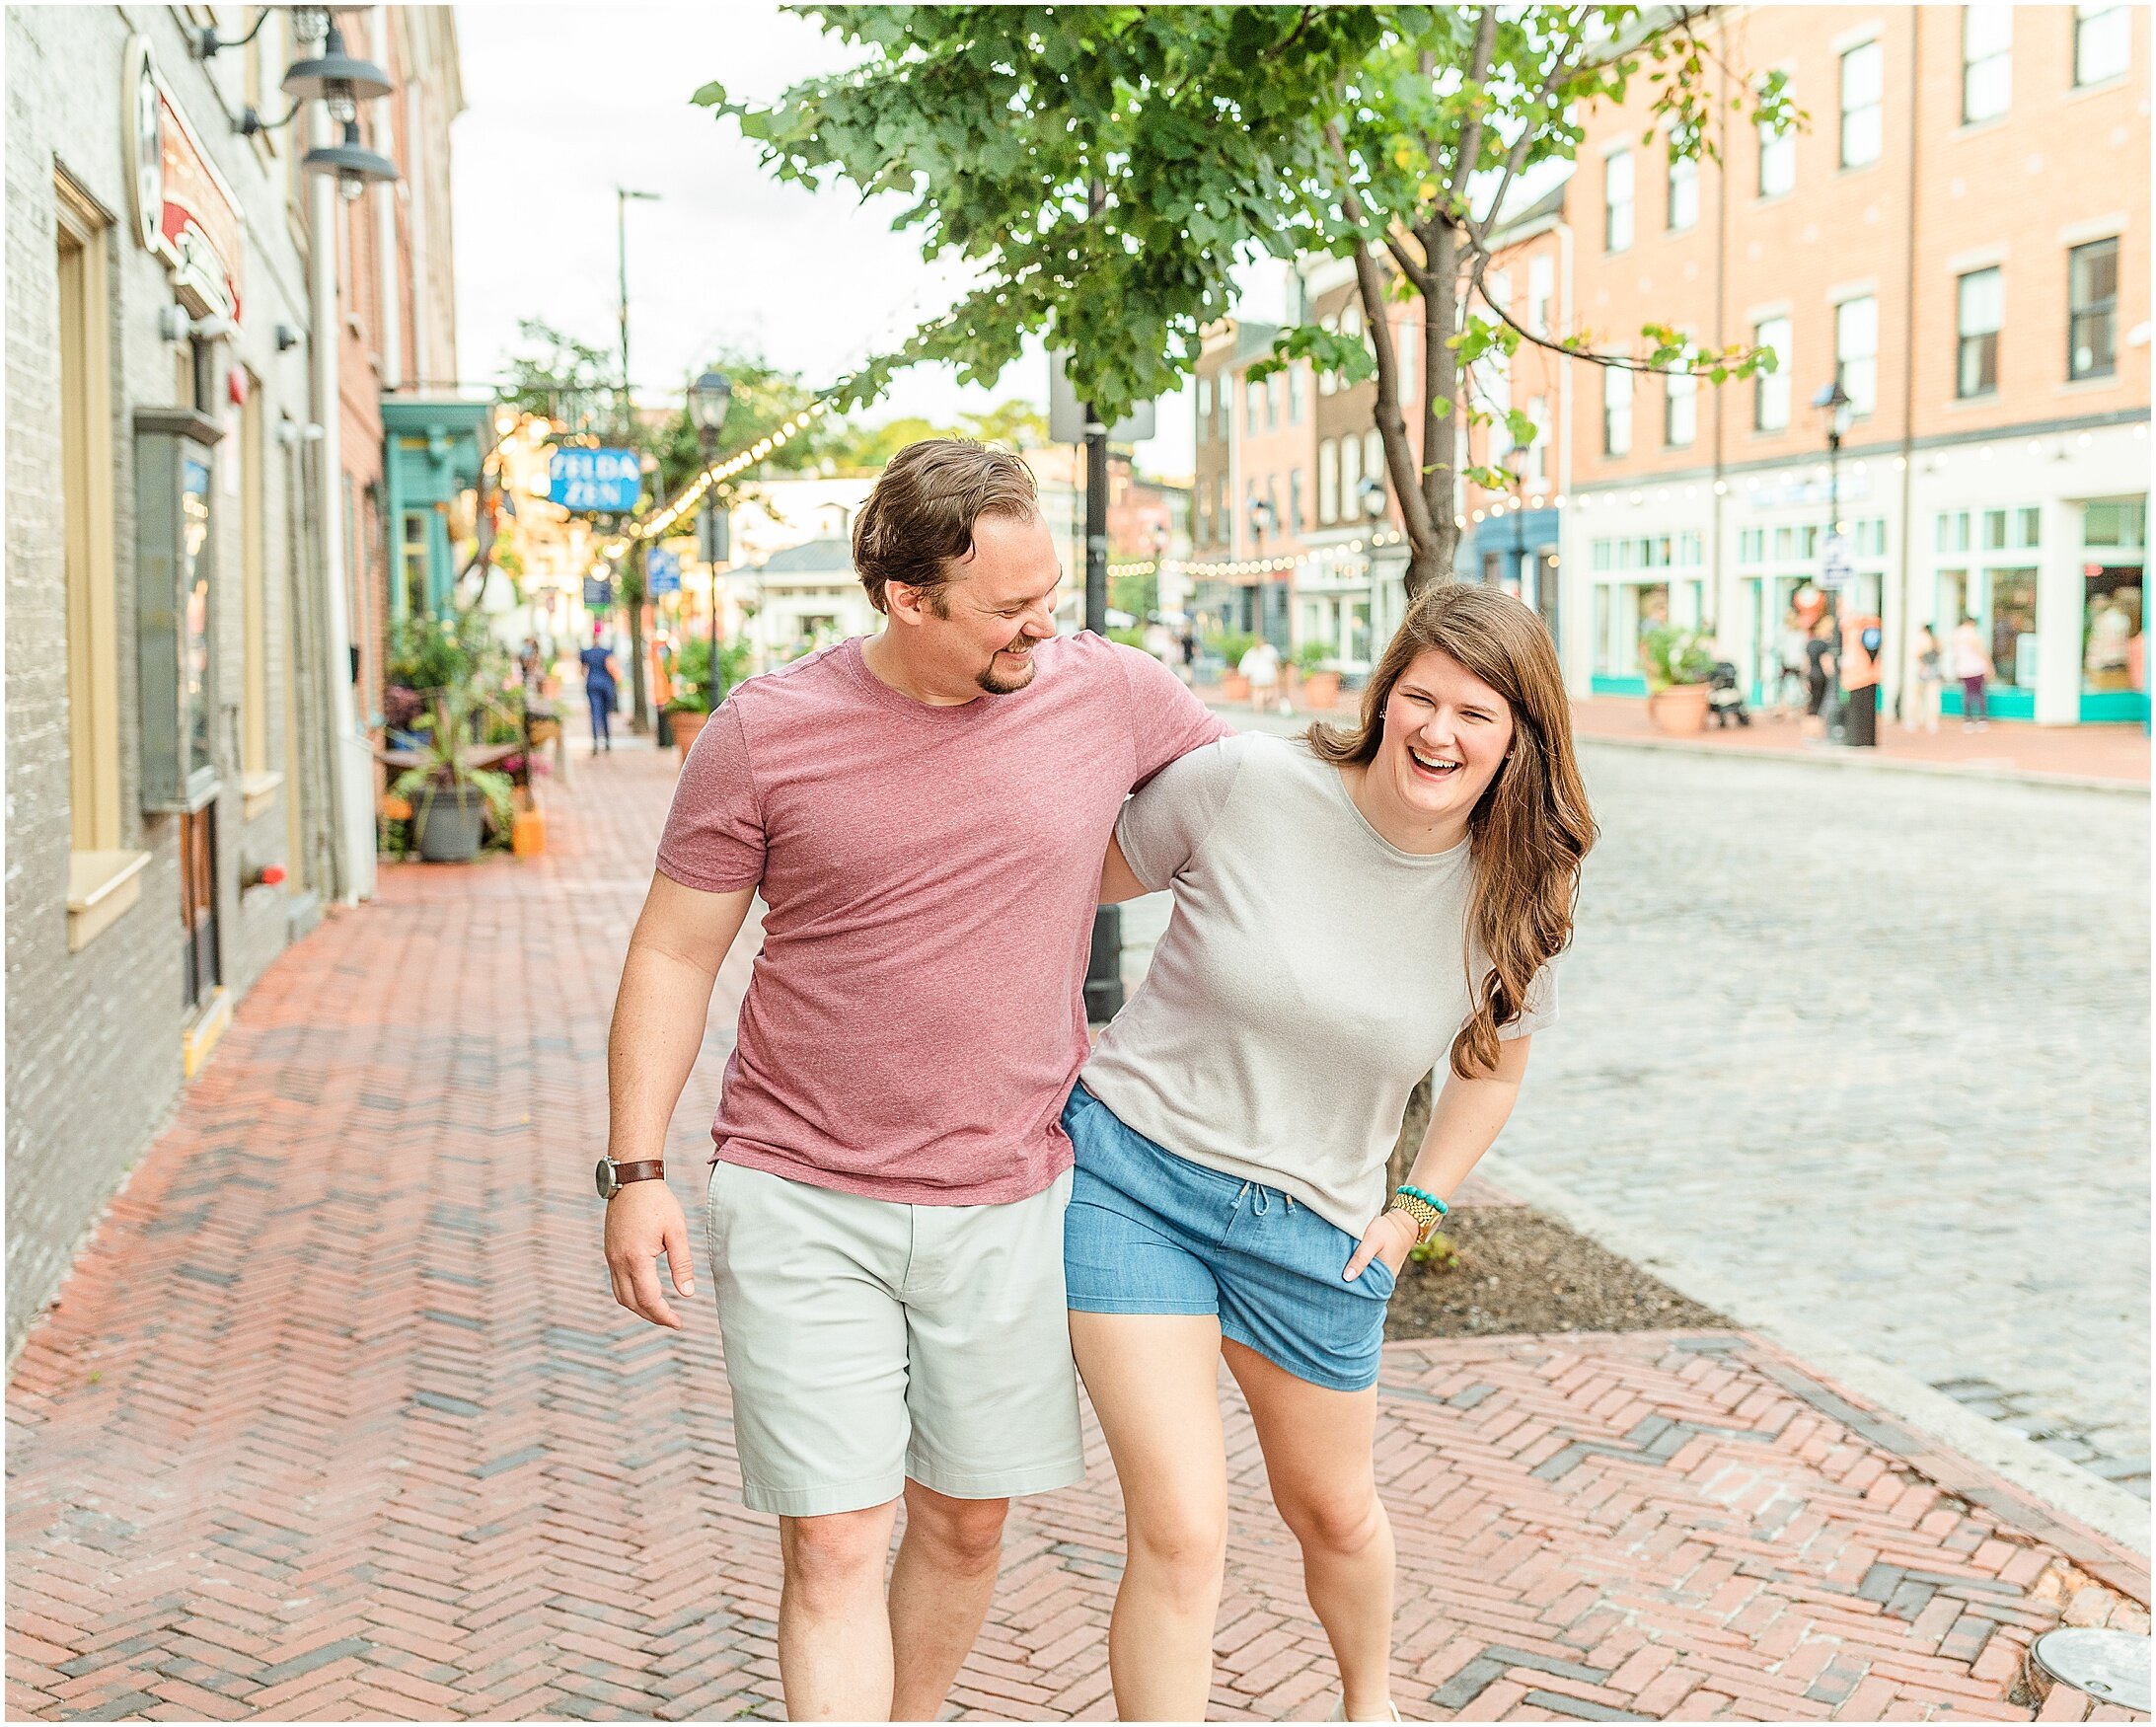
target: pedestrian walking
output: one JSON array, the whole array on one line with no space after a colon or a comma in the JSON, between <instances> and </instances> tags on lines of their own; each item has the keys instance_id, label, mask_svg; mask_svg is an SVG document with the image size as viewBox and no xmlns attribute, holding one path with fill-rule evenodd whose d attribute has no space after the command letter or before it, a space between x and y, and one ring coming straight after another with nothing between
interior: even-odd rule
<instances>
[{"instance_id":1,"label":"pedestrian walking","mask_svg":"<svg viewBox=\"0 0 2156 1727\"><path fill-rule=\"evenodd\" d=\"M1920 626L1916 642L1909 710L1904 722L1907 730L1936 734L1939 728L1945 673L1945 660L1940 641L1932 625Z\"/></svg>"},{"instance_id":2,"label":"pedestrian walking","mask_svg":"<svg viewBox=\"0 0 2156 1727\"><path fill-rule=\"evenodd\" d=\"M1823 614L1815 621L1806 640L1806 703L1803 721L1805 736L1822 740L1826 733L1826 703L1835 664L1834 638L1835 629L1832 614Z\"/></svg>"},{"instance_id":3,"label":"pedestrian walking","mask_svg":"<svg viewBox=\"0 0 2156 1727\"><path fill-rule=\"evenodd\" d=\"M1195 664L1198 648L1197 635L1193 627L1186 621L1178 630L1179 669L1180 680L1187 686L1195 685Z\"/></svg>"},{"instance_id":4,"label":"pedestrian walking","mask_svg":"<svg viewBox=\"0 0 2156 1727\"><path fill-rule=\"evenodd\" d=\"M521 646L518 658L521 685L529 697L538 693L543 669L537 638L528 636Z\"/></svg>"},{"instance_id":5,"label":"pedestrian walking","mask_svg":"<svg viewBox=\"0 0 2156 1727\"><path fill-rule=\"evenodd\" d=\"M618 674L611 641L603 639L602 625L594 623L592 644L581 650L578 657L584 669L585 689L591 723L593 756L603 747L611 754L610 718L618 705Z\"/></svg>"},{"instance_id":6,"label":"pedestrian walking","mask_svg":"<svg viewBox=\"0 0 2156 1727\"><path fill-rule=\"evenodd\" d=\"M1110 1666L1121 1720L1200 1720L1206 1711L1226 1539L1227 1465L1215 1380L1223 1356L1246 1396L1279 1511L1301 1546L1305 1591L1340 1665L1345 1719L1398 1719L1388 1694L1394 1545L1375 1484L1375 1385L1386 1304L1401 1268L1509 1117L1526 1067L1530 1036L1555 1017L1554 959L1569 940L1581 862L1595 839L1554 644L1539 618L1500 590L1442 583L1417 598L1373 676L1355 726L1313 725L1303 741L1237 735L1183 757L1125 807L1103 875L1104 899L1170 888L1176 911L1141 990L1101 1036L1064 1114L1078 1160L1065 1244L1073 1344L1123 1488L1128 1555L1110 1624ZM1447 1072L1407 1180L1387 1196L1386 1167L1409 1093L1437 1059Z\"/></svg>"},{"instance_id":7,"label":"pedestrian walking","mask_svg":"<svg viewBox=\"0 0 2156 1727\"><path fill-rule=\"evenodd\" d=\"M1238 672L1249 682L1253 711L1268 712L1276 704L1282 665L1280 653L1269 640L1260 638L1243 655L1237 667Z\"/></svg>"},{"instance_id":8,"label":"pedestrian walking","mask_svg":"<svg viewBox=\"0 0 2156 1727\"><path fill-rule=\"evenodd\" d=\"M1994 671L1993 662L1978 626L1970 615L1965 613L1956 629L1953 640L1953 671L1962 688L1963 729L1969 731L1988 728L1987 684Z\"/></svg>"},{"instance_id":9,"label":"pedestrian walking","mask_svg":"<svg viewBox=\"0 0 2156 1727\"><path fill-rule=\"evenodd\" d=\"M1802 714L1808 703L1808 637L1795 608L1785 610L1774 639L1776 682L1773 705L1776 717L1786 718Z\"/></svg>"},{"instance_id":10,"label":"pedestrian walking","mask_svg":"<svg viewBox=\"0 0 2156 1727\"><path fill-rule=\"evenodd\" d=\"M913 443L889 463L854 525L853 557L884 633L840 642L739 686L710 717L683 770L620 986L611 1039L606 1251L617 1301L656 1324L679 1327L652 1261L664 1249L677 1295L693 1294L686 1226L659 1164L671 1114L700 1050L713 979L759 891L768 908L715 1120L705 1216L745 1502L780 1519L779 1666L790 1719L934 1720L991 1602L1007 1500L1080 1480L1084 1463L1064 1295L1062 1241L1073 1153L1058 1118L1088 1049L1081 991L1103 860L1126 793L1226 729L1157 660L1090 634L1057 637L1058 545L1019 458L962 440ZM885 1560L901 1495L907 1526L885 1598Z\"/></svg>"}]
</instances>

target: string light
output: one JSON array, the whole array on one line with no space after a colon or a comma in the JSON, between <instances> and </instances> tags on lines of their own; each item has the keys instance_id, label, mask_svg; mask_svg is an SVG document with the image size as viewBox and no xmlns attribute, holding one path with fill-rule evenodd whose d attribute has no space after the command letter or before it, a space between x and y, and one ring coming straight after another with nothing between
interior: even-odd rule
<instances>
[{"instance_id":1,"label":"string light","mask_svg":"<svg viewBox=\"0 0 2156 1727\"><path fill-rule=\"evenodd\" d=\"M608 542L601 554L610 563L622 557L633 543L651 540L666 534L682 517L694 509L713 486L723 484L785 444L829 411L829 400L819 399L755 444L704 470L655 514L632 524L629 530Z\"/></svg>"}]
</instances>

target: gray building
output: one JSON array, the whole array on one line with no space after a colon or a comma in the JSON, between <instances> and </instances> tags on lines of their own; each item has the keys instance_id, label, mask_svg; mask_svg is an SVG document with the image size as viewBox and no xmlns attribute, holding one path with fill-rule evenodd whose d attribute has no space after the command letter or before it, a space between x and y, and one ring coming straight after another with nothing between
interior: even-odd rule
<instances>
[{"instance_id":1,"label":"gray building","mask_svg":"<svg viewBox=\"0 0 2156 1727\"><path fill-rule=\"evenodd\" d=\"M216 1043L236 1002L330 899L349 893L352 846L339 846L337 703L349 628L326 554L307 229L328 196L298 163L322 129L316 103L285 130L242 132L249 108L281 114L291 13L270 12L251 43L199 55L204 7L10 7L7 13L6 591L7 1341L10 1357L65 1273L75 1248ZM243 30L256 16L215 9Z\"/></svg>"}]
</instances>

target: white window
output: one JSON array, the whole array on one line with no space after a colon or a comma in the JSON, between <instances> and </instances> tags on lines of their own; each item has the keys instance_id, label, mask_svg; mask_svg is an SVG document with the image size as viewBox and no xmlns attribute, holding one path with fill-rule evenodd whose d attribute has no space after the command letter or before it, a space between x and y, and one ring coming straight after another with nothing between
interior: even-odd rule
<instances>
[{"instance_id":1,"label":"white window","mask_svg":"<svg viewBox=\"0 0 2156 1727\"><path fill-rule=\"evenodd\" d=\"M1878 331L1877 299L1866 296L1841 302L1836 309L1836 377L1849 399L1853 415L1871 414L1876 406Z\"/></svg>"},{"instance_id":2,"label":"white window","mask_svg":"<svg viewBox=\"0 0 2156 1727\"><path fill-rule=\"evenodd\" d=\"M1673 231L1689 230L1697 224L1699 207L1697 161L1672 153L1668 166L1667 227Z\"/></svg>"},{"instance_id":3,"label":"white window","mask_svg":"<svg viewBox=\"0 0 2156 1727\"><path fill-rule=\"evenodd\" d=\"M2130 41L2130 10L2124 5L2083 5L2075 7L2074 47L2074 82L2077 87L2095 84L2123 74L2128 68Z\"/></svg>"},{"instance_id":4,"label":"white window","mask_svg":"<svg viewBox=\"0 0 2156 1727\"><path fill-rule=\"evenodd\" d=\"M1365 479L1377 481L1382 486L1386 471L1381 434L1374 427L1364 435L1364 452L1363 471Z\"/></svg>"},{"instance_id":5,"label":"white window","mask_svg":"<svg viewBox=\"0 0 2156 1727\"><path fill-rule=\"evenodd\" d=\"M1525 322L1529 330L1536 335L1546 334L1554 321L1554 274L1553 262L1548 256L1537 256L1528 261L1528 302Z\"/></svg>"},{"instance_id":6,"label":"white window","mask_svg":"<svg viewBox=\"0 0 2156 1727\"><path fill-rule=\"evenodd\" d=\"M1605 220L1604 245L1606 253L1622 251L1631 246L1633 233L1634 174L1632 153L1628 150L1619 150L1609 155L1604 164Z\"/></svg>"},{"instance_id":7,"label":"white window","mask_svg":"<svg viewBox=\"0 0 2156 1727\"><path fill-rule=\"evenodd\" d=\"M1794 188L1795 152L1794 130L1788 126L1777 128L1762 125L1757 128L1758 151L1757 195L1762 199L1787 195Z\"/></svg>"},{"instance_id":8,"label":"white window","mask_svg":"<svg viewBox=\"0 0 2156 1727\"><path fill-rule=\"evenodd\" d=\"M1485 297L1489 306L1516 317L1518 313L1512 302L1512 278L1509 270L1492 270L1485 275L1486 293Z\"/></svg>"},{"instance_id":9,"label":"white window","mask_svg":"<svg viewBox=\"0 0 2156 1727\"><path fill-rule=\"evenodd\" d=\"M1840 166L1845 169L1866 165L1880 158L1883 134L1883 48L1876 39L1843 52L1840 67Z\"/></svg>"},{"instance_id":10,"label":"white window","mask_svg":"<svg viewBox=\"0 0 2156 1727\"><path fill-rule=\"evenodd\" d=\"M1337 379L1329 370L1320 374L1317 380L1318 395L1327 396L1334 394L1337 388ZM1340 327L1337 315L1328 314L1320 322L1321 329L1328 333L1337 333Z\"/></svg>"},{"instance_id":11,"label":"white window","mask_svg":"<svg viewBox=\"0 0 2156 1727\"><path fill-rule=\"evenodd\" d=\"M1318 476L1317 485L1317 514L1320 524L1334 523L1338 517L1338 473L1336 440L1320 441L1317 451Z\"/></svg>"},{"instance_id":12,"label":"white window","mask_svg":"<svg viewBox=\"0 0 2156 1727\"><path fill-rule=\"evenodd\" d=\"M1753 347L1773 350L1778 364L1772 372L1761 369L1754 376L1754 429L1762 431L1782 430L1789 426L1792 383L1790 371L1791 359L1792 324L1787 317L1762 320L1753 329Z\"/></svg>"},{"instance_id":13,"label":"white window","mask_svg":"<svg viewBox=\"0 0 2156 1727\"><path fill-rule=\"evenodd\" d=\"M1697 377L1689 373L1671 373L1666 376L1665 444L1671 447L1684 447L1692 444L1696 436L1697 402Z\"/></svg>"},{"instance_id":14,"label":"white window","mask_svg":"<svg viewBox=\"0 0 2156 1727\"><path fill-rule=\"evenodd\" d=\"M1527 448L1524 478L1531 484L1546 484L1549 471L1550 408L1547 397L1538 396L1529 401L1527 412L1534 436Z\"/></svg>"},{"instance_id":15,"label":"white window","mask_svg":"<svg viewBox=\"0 0 2156 1727\"><path fill-rule=\"evenodd\" d=\"M1501 416L1512 407L1508 361L1501 349L1491 348L1472 367L1474 386L1478 407Z\"/></svg>"},{"instance_id":16,"label":"white window","mask_svg":"<svg viewBox=\"0 0 2156 1727\"><path fill-rule=\"evenodd\" d=\"M1288 416L1290 424L1301 424L1303 415L1305 398L1305 373L1301 365L1293 365L1287 373L1288 387Z\"/></svg>"},{"instance_id":17,"label":"white window","mask_svg":"<svg viewBox=\"0 0 2156 1727\"><path fill-rule=\"evenodd\" d=\"M1633 379L1629 369L1613 366L1605 368L1603 375L1603 425L1602 448L1605 455L1616 457L1627 455L1631 449Z\"/></svg>"},{"instance_id":18,"label":"white window","mask_svg":"<svg viewBox=\"0 0 2156 1727\"><path fill-rule=\"evenodd\" d=\"M1243 391L1245 407L1245 435L1254 437L1260 431L1259 421L1261 401L1265 393L1262 382L1254 382L1245 377L1243 381Z\"/></svg>"},{"instance_id":19,"label":"white window","mask_svg":"<svg viewBox=\"0 0 2156 1727\"><path fill-rule=\"evenodd\" d=\"M1200 377L1197 382L1197 401L1196 433L1198 441L1208 441L1212 428L1213 403L1213 385L1210 377Z\"/></svg>"},{"instance_id":20,"label":"white window","mask_svg":"<svg viewBox=\"0 0 2156 1727\"><path fill-rule=\"evenodd\" d=\"M1964 6L1962 118L1964 124L1991 118L2005 113L2010 103L2012 7L2004 4L1980 4Z\"/></svg>"},{"instance_id":21,"label":"white window","mask_svg":"<svg viewBox=\"0 0 2156 1727\"><path fill-rule=\"evenodd\" d=\"M1341 438L1339 446L1339 484L1340 519L1351 522L1359 518L1360 506L1357 494L1361 477L1362 444L1360 438L1348 436Z\"/></svg>"},{"instance_id":22,"label":"white window","mask_svg":"<svg viewBox=\"0 0 2156 1727\"><path fill-rule=\"evenodd\" d=\"M2002 272L1998 265L1965 274L1958 278L1958 320L1957 398L1966 399L1994 393L1997 388L1997 350L2003 311Z\"/></svg>"}]
</instances>

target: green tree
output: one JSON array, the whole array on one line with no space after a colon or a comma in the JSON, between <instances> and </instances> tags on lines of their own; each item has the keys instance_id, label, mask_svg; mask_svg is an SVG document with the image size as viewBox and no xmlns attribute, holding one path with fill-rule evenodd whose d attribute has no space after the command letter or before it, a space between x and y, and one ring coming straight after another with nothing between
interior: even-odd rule
<instances>
[{"instance_id":1,"label":"green tree","mask_svg":"<svg viewBox=\"0 0 2156 1727\"><path fill-rule=\"evenodd\" d=\"M1629 80L1654 61L1655 113L1680 154L1712 154L1721 120L1715 67L1686 8L985 6L806 8L865 56L848 71L799 83L767 109L732 102L715 82L695 99L737 121L781 181L847 180L862 194L891 191L913 200L898 221L921 231L925 256L972 263L980 284L897 351L869 363L847 387L848 405L873 399L896 368L923 360L950 362L967 381L993 382L1032 335L1074 351L1073 384L1106 418L1178 388L1196 362L1202 328L1230 310L1230 267L1238 258L1325 253L1354 259L1371 340L1301 326L1281 334L1278 361L1301 357L1349 381L1377 374L1377 424L1411 540L1410 590L1450 569L1457 540L1452 495L1460 459L1454 407L1463 364L1533 337L1501 309L1466 310L1508 194L1524 173L1576 149L1584 106L1622 99ZM1563 351L1599 364L1694 370L1718 383L1761 363L1738 349L1707 353L1651 325L1625 348L1598 346L1582 332L1546 338ZM1386 310L1393 296L1420 298L1426 334L1423 424L1411 436ZM1769 123L1792 117L1775 74L1735 99ZM1516 441L1532 435L1522 414L1509 423Z\"/></svg>"}]
</instances>

